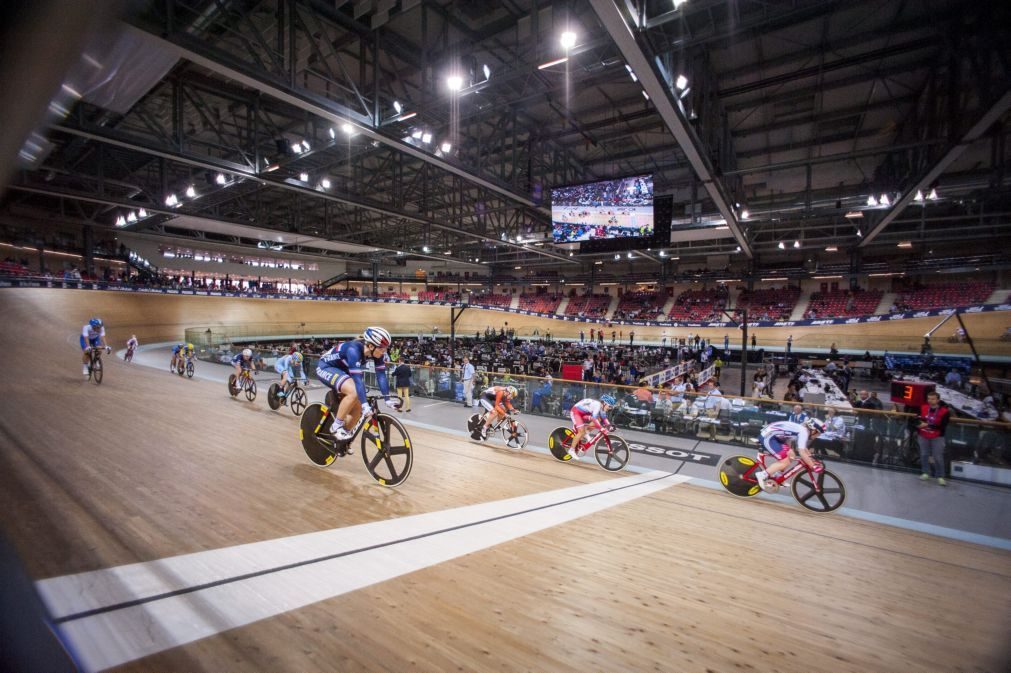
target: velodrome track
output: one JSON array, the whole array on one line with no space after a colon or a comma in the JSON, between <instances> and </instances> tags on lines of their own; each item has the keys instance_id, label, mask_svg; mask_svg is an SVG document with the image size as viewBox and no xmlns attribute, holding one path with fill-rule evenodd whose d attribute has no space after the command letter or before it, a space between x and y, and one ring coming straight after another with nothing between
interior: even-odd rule
<instances>
[{"instance_id":1,"label":"velodrome track","mask_svg":"<svg viewBox=\"0 0 1011 673\"><path fill-rule=\"evenodd\" d=\"M81 378L76 335L88 315L102 314L117 346L134 330L143 341L178 338L183 326L255 319L252 300L142 297L60 290L4 290L0 307L8 325L5 351L10 369L2 384L0 491L4 532L45 595L62 632L90 669L220 671L407 670L928 671L1005 671L1011 659L1011 552L842 517L817 517L772 501L741 501L661 473L611 475L589 465L568 466L537 454L499 451L460 440L456 435L411 427L416 462L410 480L398 491L373 484L355 455L324 471L308 463L298 443L296 418L270 411L261 395L253 404L229 398L219 382L179 377L107 358L106 379L98 388ZM333 321L334 306L299 303L303 320ZM263 304L267 321L288 322L287 309ZM145 564L115 573L94 572L126 564Z\"/></svg>"}]
</instances>

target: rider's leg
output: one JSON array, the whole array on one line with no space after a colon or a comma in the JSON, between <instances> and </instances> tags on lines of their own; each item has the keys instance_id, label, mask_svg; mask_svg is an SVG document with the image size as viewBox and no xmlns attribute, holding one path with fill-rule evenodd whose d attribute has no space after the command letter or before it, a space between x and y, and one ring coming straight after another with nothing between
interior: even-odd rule
<instances>
[{"instance_id":1,"label":"rider's leg","mask_svg":"<svg viewBox=\"0 0 1011 673\"><path fill-rule=\"evenodd\" d=\"M84 337L80 336L80 343L82 350L82 373L86 378L89 374L88 370L90 363L90 349Z\"/></svg>"},{"instance_id":2,"label":"rider's leg","mask_svg":"<svg viewBox=\"0 0 1011 673\"><path fill-rule=\"evenodd\" d=\"M281 374L280 389L279 387L278 397L284 397L286 392L286 386L288 377L286 368Z\"/></svg>"},{"instance_id":3,"label":"rider's leg","mask_svg":"<svg viewBox=\"0 0 1011 673\"><path fill-rule=\"evenodd\" d=\"M344 381L339 384L338 391L343 396L338 407L337 414L337 418L343 421L345 427L350 430L357 422L361 414L361 406L358 400L357 393L354 382L349 376Z\"/></svg>"}]
</instances>

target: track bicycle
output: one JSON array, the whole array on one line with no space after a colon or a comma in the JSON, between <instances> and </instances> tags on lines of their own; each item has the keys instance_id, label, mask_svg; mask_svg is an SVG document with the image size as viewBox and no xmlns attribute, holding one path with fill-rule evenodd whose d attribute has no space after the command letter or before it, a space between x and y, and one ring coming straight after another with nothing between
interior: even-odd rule
<instances>
[{"instance_id":1,"label":"track bicycle","mask_svg":"<svg viewBox=\"0 0 1011 673\"><path fill-rule=\"evenodd\" d=\"M591 437L583 439L579 451L585 451L592 450L597 463L604 469L610 471L621 471L627 464L630 457L630 449L626 440L619 436L611 434L611 430L605 425ZM568 426L560 426L551 432L548 439L548 447L553 456L560 461L569 461L573 458L569 452L576 433Z\"/></svg>"},{"instance_id":2,"label":"track bicycle","mask_svg":"<svg viewBox=\"0 0 1011 673\"><path fill-rule=\"evenodd\" d=\"M88 365L89 379L97 385L101 384L103 377L103 365L101 355L103 348L98 346L93 346L89 348L89 363Z\"/></svg>"},{"instance_id":3,"label":"track bicycle","mask_svg":"<svg viewBox=\"0 0 1011 673\"><path fill-rule=\"evenodd\" d=\"M308 405L307 396L304 386L300 384L298 380L292 379L286 382L283 388L284 395L279 395L282 391L282 386L278 383L273 383L269 386L267 401L271 409L276 410L282 406L288 405L295 416L300 416L304 411Z\"/></svg>"},{"instance_id":4,"label":"track bicycle","mask_svg":"<svg viewBox=\"0 0 1011 673\"><path fill-rule=\"evenodd\" d=\"M775 493L792 478L791 492L800 505L814 513L829 513L839 508L845 500L846 494L844 485L837 475L827 470L815 471L808 467L798 456L786 470L777 475L769 475L766 481L766 492ZM739 497L752 497L763 491L754 475L765 468L769 454L760 451L755 459L739 455L731 456L724 460L719 469L719 481L732 494ZM821 466L819 462L815 461L816 465Z\"/></svg>"},{"instance_id":5,"label":"track bicycle","mask_svg":"<svg viewBox=\"0 0 1011 673\"><path fill-rule=\"evenodd\" d=\"M243 369L237 380L236 374L229 374L228 387L229 393L232 397L236 397L240 392L244 392L248 401L253 401L256 396L256 384L250 369Z\"/></svg>"},{"instance_id":6,"label":"track bicycle","mask_svg":"<svg viewBox=\"0 0 1011 673\"><path fill-rule=\"evenodd\" d=\"M405 427L396 419L388 414L375 411L381 396L376 390L367 394L367 402L374 411L368 415L363 413L352 430L352 437L347 440L338 440L329 430L342 397L332 390L327 393L325 404L313 403L306 408L301 418L299 436L307 456L316 465L328 467L337 459L353 453L351 444L361 434L360 448L363 461L368 472L379 483L386 486L398 486L404 483L410 474L413 464L412 443Z\"/></svg>"},{"instance_id":7,"label":"track bicycle","mask_svg":"<svg viewBox=\"0 0 1011 673\"><path fill-rule=\"evenodd\" d=\"M180 356L177 360L176 372L181 376L185 375L189 378L193 377L195 370L194 364L192 356Z\"/></svg>"},{"instance_id":8,"label":"track bicycle","mask_svg":"<svg viewBox=\"0 0 1011 673\"><path fill-rule=\"evenodd\" d=\"M488 428L488 437L499 431L507 447L516 450L524 449L528 441L528 431L525 425L510 415L506 415ZM484 425L485 419L488 412L481 414L472 414L468 420L468 429L475 440L480 439L479 432Z\"/></svg>"},{"instance_id":9,"label":"track bicycle","mask_svg":"<svg viewBox=\"0 0 1011 673\"><path fill-rule=\"evenodd\" d=\"M124 356L124 362L132 362L133 357L135 353L135 347L128 347Z\"/></svg>"}]
</instances>

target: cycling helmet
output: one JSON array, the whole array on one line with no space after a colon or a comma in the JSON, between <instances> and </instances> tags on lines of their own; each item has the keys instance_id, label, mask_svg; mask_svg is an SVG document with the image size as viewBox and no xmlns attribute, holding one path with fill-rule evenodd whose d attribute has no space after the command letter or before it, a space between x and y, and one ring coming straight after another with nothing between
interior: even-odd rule
<instances>
[{"instance_id":1,"label":"cycling helmet","mask_svg":"<svg viewBox=\"0 0 1011 673\"><path fill-rule=\"evenodd\" d=\"M89 322L90 326L94 329L100 329L103 325L102 320L96 317L92 317Z\"/></svg>"},{"instance_id":2,"label":"cycling helmet","mask_svg":"<svg viewBox=\"0 0 1011 673\"><path fill-rule=\"evenodd\" d=\"M814 430L820 434L824 432L825 426L823 422L815 418L809 418L803 424L810 429Z\"/></svg>"},{"instance_id":3,"label":"cycling helmet","mask_svg":"<svg viewBox=\"0 0 1011 673\"><path fill-rule=\"evenodd\" d=\"M604 404L611 406L615 406L616 402L615 398L611 395L606 394L600 397L600 401Z\"/></svg>"},{"instance_id":4,"label":"cycling helmet","mask_svg":"<svg viewBox=\"0 0 1011 673\"><path fill-rule=\"evenodd\" d=\"M518 396L518 391L516 387L512 386L507 386L506 391L511 398L514 398Z\"/></svg>"},{"instance_id":5,"label":"cycling helmet","mask_svg":"<svg viewBox=\"0 0 1011 673\"><path fill-rule=\"evenodd\" d=\"M386 348L390 346L392 342L391 334L384 328L372 326L365 329L363 333L363 338L365 342L379 348Z\"/></svg>"},{"instance_id":6,"label":"cycling helmet","mask_svg":"<svg viewBox=\"0 0 1011 673\"><path fill-rule=\"evenodd\" d=\"M242 351L242 356L246 358L251 358L253 354L252 350L248 348L247 348Z\"/></svg>"},{"instance_id":7,"label":"cycling helmet","mask_svg":"<svg viewBox=\"0 0 1011 673\"><path fill-rule=\"evenodd\" d=\"M292 361L296 364L301 364L303 361L303 356L300 352L296 352L292 354Z\"/></svg>"},{"instance_id":8,"label":"cycling helmet","mask_svg":"<svg viewBox=\"0 0 1011 673\"><path fill-rule=\"evenodd\" d=\"M191 343L187 343L186 346L187 350L191 351L195 350L194 347L195 346Z\"/></svg>"}]
</instances>

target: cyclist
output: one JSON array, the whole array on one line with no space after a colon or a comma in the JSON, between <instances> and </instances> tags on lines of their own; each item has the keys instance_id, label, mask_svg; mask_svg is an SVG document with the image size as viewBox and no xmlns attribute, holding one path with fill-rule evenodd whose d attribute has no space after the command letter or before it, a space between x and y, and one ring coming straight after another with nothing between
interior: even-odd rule
<instances>
[{"instance_id":1,"label":"cyclist","mask_svg":"<svg viewBox=\"0 0 1011 673\"><path fill-rule=\"evenodd\" d=\"M602 430L604 422L610 426L606 413L615 405L616 401L612 395L605 394L598 400L591 398L582 399L570 408L570 416L575 434L572 444L568 452L572 459L579 460L585 450L581 446L582 439L586 434L588 427L587 421L591 421L598 430Z\"/></svg>"},{"instance_id":2,"label":"cyclist","mask_svg":"<svg viewBox=\"0 0 1011 673\"><path fill-rule=\"evenodd\" d=\"M172 355L170 365L170 370L174 372L179 360L183 357L182 355L185 349L185 344L180 342L173 347L172 351Z\"/></svg>"},{"instance_id":3,"label":"cyclist","mask_svg":"<svg viewBox=\"0 0 1011 673\"><path fill-rule=\"evenodd\" d=\"M126 353L123 358L127 361L131 361L134 354L139 345L139 343L135 334L133 334L130 339L126 343Z\"/></svg>"},{"instance_id":4,"label":"cyclist","mask_svg":"<svg viewBox=\"0 0 1011 673\"><path fill-rule=\"evenodd\" d=\"M93 317L83 326L80 338L80 346L82 350L82 359L83 365L82 372L85 378L89 377L90 348L95 347L104 347L109 353L112 349L105 343L105 330L103 321L99 318Z\"/></svg>"},{"instance_id":5,"label":"cyclist","mask_svg":"<svg viewBox=\"0 0 1011 673\"><path fill-rule=\"evenodd\" d=\"M303 355L298 351L280 358L275 363L275 371L281 374L280 388L277 397L282 399L286 394L286 385L288 380L294 380L296 377L296 368L302 382L306 383L307 379L303 367Z\"/></svg>"},{"instance_id":6,"label":"cyclist","mask_svg":"<svg viewBox=\"0 0 1011 673\"><path fill-rule=\"evenodd\" d=\"M765 470L756 473L756 478L763 491L766 487L766 481L770 474L774 475L787 467L798 456L789 442L794 441L802 461L815 472L821 472L824 468L813 459L808 448L809 442L823 432L826 427L819 419L809 418L801 424L789 421L780 421L769 424L760 432L760 442L762 449L776 457L778 461L766 466Z\"/></svg>"},{"instance_id":7,"label":"cyclist","mask_svg":"<svg viewBox=\"0 0 1011 673\"><path fill-rule=\"evenodd\" d=\"M246 348L232 358L230 363L235 367L236 379L235 387L239 387L239 383L243 371L250 371L253 367L253 352L250 348Z\"/></svg>"},{"instance_id":8,"label":"cyclist","mask_svg":"<svg viewBox=\"0 0 1011 673\"><path fill-rule=\"evenodd\" d=\"M510 412L517 414L519 413L510 402L518 396L517 388L511 386L492 386L484 390L479 401L486 411L484 415L484 424L480 431L480 440L486 439L489 430L493 425L501 420Z\"/></svg>"},{"instance_id":9,"label":"cyclist","mask_svg":"<svg viewBox=\"0 0 1011 673\"><path fill-rule=\"evenodd\" d=\"M316 376L342 397L329 432L339 440L345 441L354 437L348 427L354 428L363 414L371 414L373 410L368 403L363 376L364 366L370 359L374 364L377 381L385 403L395 410L399 405L390 399L389 383L386 374L387 350L392 343L392 338L386 329L374 326L366 328L360 338L340 343L323 354L317 363Z\"/></svg>"}]
</instances>

